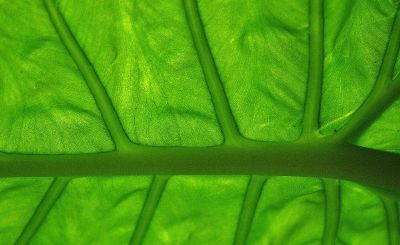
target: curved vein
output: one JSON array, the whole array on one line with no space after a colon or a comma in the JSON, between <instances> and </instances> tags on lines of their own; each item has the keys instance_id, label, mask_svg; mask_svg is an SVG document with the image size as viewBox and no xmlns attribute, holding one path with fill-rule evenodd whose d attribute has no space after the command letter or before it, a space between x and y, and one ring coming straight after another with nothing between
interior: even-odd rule
<instances>
[{"instance_id":1,"label":"curved vein","mask_svg":"<svg viewBox=\"0 0 400 245\"><path fill-rule=\"evenodd\" d=\"M367 98L349 120L333 137L334 141L338 142L342 142L350 138L356 137L371 124L389 107L400 94L400 85L399 78L392 79L395 65L400 47L400 10L397 10L389 39L378 76L374 86Z\"/></svg>"},{"instance_id":2,"label":"curved vein","mask_svg":"<svg viewBox=\"0 0 400 245\"><path fill-rule=\"evenodd\" d=\"M192 36L193 40L199 59L210 94L221 129L225 138L225 143L234 143L240 140L241 136L238 130L234 117L230 108L229 103L217 70L204 30L196 0L183 0L187 20Z\"/></svg>"},{"instance_id":3,"label":"curved vein","mask_svg":"<svg viewBox=\"0 0 400 245\"><path fill-rule=\"evenodd\" d=\"M322 242L323 245L334 245L336 240L340 217L340 189L339 180L323 179L323 182L325 190L325 221L323 237Z\"/></svg>"},{"instance_id":4,"label":"curved vein","mask_svg":"<svg viewBox=\"0 0 400 245\"><path fill-rule=\"evenodd\" d=\"M137 221L135 229L131 238L130 244L135 245L140 245L142 242L149 227L151 221L157 208L159 202L163 193L169 177L167 176L155 176L153 179L140 215Z\"/></svg>"},{"instance_id":5,"label":"curved vein","mask_svg":"<svg viewBox=\"0 0 400 245\"><path fill-rule=\"evenodd\" d=\"M381 196L381 199L383 203L386 214L387 225L388 237L389 245L396 245L400 244L400 234L399 215L398 208L395 201L383 196Z\"/></svg>"},{"instance_id":6,"label":"curved vein","mask_svg":"<svg viewBox=\"0 0 400 245\"><path fill-rule=\"evenodd\" d=\"M49 15L50 19L54 26L60 38L69 52L72 58L81 72L85 80L87 85L90 90L99 109L106 125L116 146L117 149L125 149L130 145L132 145L125 132L109 97L105 89L90 62L76 40L55 4L53 0L44 0L45 5Z\"/></svg>"},{"instance_id":7,"label":"curved vein","mask_svg":"<svg viewBox=\"0 0 400 245\"><path fill-rule=\"evenodd\" d=\"M305 105L302 137L308 137L313 136L318 133L319 125L320 103L323 72L324 52L323 44L324 40L323 23L323 0L310 0L309 20L310 30L309 41L310 39L310 47L309 54L310 58L309 63L309 72Z\"/></svg>"},{"instance_id":8,"label":"curved vein","mask_svg":"<svg viewBox=\"0 0 400 245\"><path fill-rule=\"evenodd\" d=\"M258 176L251 176L249 182L247 189L245 198L242 207L239 220L236 231L234 243L236 245L242 245L246 244L251 227L255 214L256 209L263 190L264 185L268 177Z\"/></svg>"},{"instance_id":9,"label":"curved vein","mask_svg":"<svg viewBox=\"0 0 400 245\"><path fill-rule=\"evenodd\" d=\"M40 227L55 203L61 195L68 184L71 178L55 178L49 187L47 191L31 217L29 221L26 225L24 229L15 243L17 245L21 245L28 244L37 231Z\"/></svg>"}]
</instances>

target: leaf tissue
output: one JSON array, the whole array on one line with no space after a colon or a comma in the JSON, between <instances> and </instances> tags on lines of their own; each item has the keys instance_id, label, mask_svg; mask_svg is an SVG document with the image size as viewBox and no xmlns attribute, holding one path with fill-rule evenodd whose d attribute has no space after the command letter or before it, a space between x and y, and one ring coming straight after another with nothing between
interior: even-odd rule
<instances>
[{"instance_id":1,"label":"leaf tissue","mask_svg":"<svg viewBox=\"0 0 400 245\"><path fill-rule=\"evenodd\" d=\"M400 17L398 0L128 0L18 0L12 1L0 0L0 186L0 244L269 244L274 245L331 244L400 244L399 198L400 194L400 64L398 60L400 43Z\"/></svg>"}]
</instances>

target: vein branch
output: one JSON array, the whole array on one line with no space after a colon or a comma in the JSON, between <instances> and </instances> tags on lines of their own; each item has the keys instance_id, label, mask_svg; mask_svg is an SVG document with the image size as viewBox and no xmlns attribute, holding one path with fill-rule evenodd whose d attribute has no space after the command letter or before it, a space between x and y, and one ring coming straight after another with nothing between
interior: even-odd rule
<instances>
[{"instance_id":1,"label":"vein branch","mask_svg":"<svg viewBox=\"0 0 400 245\"><path fill-rule=\"evenodd\" d=\"M339 180L323 179L323 182L325 190L325 223L323 236L322 243L324 245L334 245L336 240L340 217L340 189Z\"/></svg>"},{"instance_id":2,"label":"vein branch","mask_svg":"<svg viewBox=\"0 0 400 245\"><path fill-rule=\"evenodd\" d=\"M310 29L309 40L310 44L309 51L309 72L305 105L302 137L306 138L318 135L319 125L320 104L322 87L323 73L324 51L323 43L324 41L323 18L323 0L310 0L310 8L309 12L310 16L309 21Z\"/></svg>"},{"instance_id":3,"label":"vein branch","mask_svg":"<svg viewBox=\"0 0 400 245\"><path fill-rule=\"evenodd\" d=\"M69 52L72 58L81 72L85 80L87 85L90 90L99 109L105 123L118 150L127 148L131 143L124 130L116 112L108 95L98 76L93 67L72 33L60 12L58 10L53 0L44 0L44 2L50 18L60 38Z\"/></svg>"},{"instance_id":4,"label":"vein branch","mask_svg":"<svg viewBox=\"0 0 400 245\"><path fill-rule=\"evenodd\" d=\"M236 245L242 245L246 244L251 227L255 214L257 206L263 190L264 185L268 177L258 176L251 176L249 182L243 204L238 224L236 230L235 238L234 243Z\"/></svg>"},{"instance_id":5,"label":"vein branch","mask_svg":"<svg viewBox=\"0 0 400 245\"><path fill-rule=\"evenodd\" d=\"M388 235L389 244L392 245L400 244L400 230L399 217L399 213L398 208L396 202L386 197L382 196L381 195L381 199L383 203L386 214L387 225Z\"/></svg>"},{"instance_id":6,"label":"vein branch","mask_svg":"<svg viewBox=\"0 0 400 245\"><path fill-rule=\"evenodd\" d=\"M55 203L61 195L68 184L71 178L58 177L60 178L54 178L52 183L34 212L29 221L15 243L17 245L22 245L29 244L30 241L40 227Z\"/></svg>"},{"instance_id":7,"label":"vein branch","mask_svg":"<svg viewBox=\"0 0 400 245\"><path fill-rule=\"evenodd\" d=\"M205 78L211 97L220 126L225 138L225 143L233 143L241 139L241 136L239 132L226 95L209 46L199 12L196 0L183 0L187 20L192 36L195 48L196 48L200 63L202 67Z\"/></svg>"},{"instance_id":8,"label":"vein branch","mask_svg":"<svg viewBox=\"0 0 400 245\"><path fill-rule=\"evenodd\" d=\"M400 80L399 76L393 79L392 78L395 65L399 51L400 45L400 14L398 9L395 17L387 46L378 76L374 86L368 97L364 102L352 116L349 120L333 137L334 141L342 142L348 139L357 137L381 115L394 101L400 94Z\"/></svg>"},{"instance_id":9,"label":"vein branch","mask_svg":"<svg viewBox=\"0 0 400 245\"><path fill-rule=\"evenodd\" d=\"M130 244L134 245L138 245L142 244L144 238L156 210L169 178L168 176L154 176L151 184L143 207L140 215L137 221L136 226L131 238Z\"/></svg>"}]
</instances>

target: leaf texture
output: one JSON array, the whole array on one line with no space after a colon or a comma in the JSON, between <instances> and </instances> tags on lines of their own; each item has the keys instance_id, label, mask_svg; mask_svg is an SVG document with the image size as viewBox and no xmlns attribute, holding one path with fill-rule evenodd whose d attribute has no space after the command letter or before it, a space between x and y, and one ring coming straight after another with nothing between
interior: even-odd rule
<instances>
[{"instance_id":1,"label":"leaf texture","mask_svg":"<svg viewBox=\"0 0 400 245\"><path fill-rule=\"evenodd\" d=\"M314 151L305 130L312 119L323 137L332 137L352 123L382 77L382 64L393 63L393 71L384 82L398 83L399 61L389 59L398 55L386 52L396 37L395 25L399 2L394 0L280 0L228 1L216 0L126 1L52 0L36 1L20 0L13 3L0 0L0 105L3 112L0 122L0 151L18 163L31 157L53 155L82 157L81 167L95 171L93 165L85 165L92 153L100 158L111 151L111 164L118 164L117 155L140 153L142 145L149 145L146 157L157 157L160 149L170 149L171 155L188 148L209 150L208 155L215 154L212 146L227 144L234 147L244 144L238 137L275 143L304 141L309 155ZM326 179L322 169L318 174L297 173L304 177L245 175L216 176L194 175L177 175L32 178L21 177L0 179L0 244L294 244L383 244L396 245L400 240L398 200L379 191L345 180ZM400 153L400 99L382 106L382 114L364 119L367 130L359 137L345 137L353 144L381 151ZM305 115L311 103L319 111L309 118ZM190 170L191 158L182 154L185 165ZM124 152L133 143L141 146L129 152ZM323 28L309 21L320 18ZM221 158L221 165L231 166ZM282 150L279 155L291 154ZM251 162L241 162L244 167ZM103 164L98 169L107 170Z\"/></svg>"},{"instance_id":2,"label":"leaf texture","mask_svg":"<svg viewBox=\"0 0 400 245\"><path fill-rule=\"evenodd\" d=\"M216 145L222 141L208 92L186 22L183 6L180 1L105 1L96 6L97 11L90 11L93 7L93 1L58 1L59 8L74 35L96 70L108 93L130 139L136 142L153 145ZM103 40L93 44L94 39ZM87 30L91 30L91 35L87 35Z\"/></svg>"},{"instance_id":3,"label":"leaf texture","mask_svg":"<svg viewBox=\"0 0 400 245\"><path fill-rule=\"evenodd\" d=\"M18 1L17 3L9 4L3 2L0 8L0 20L2 24L0 28L1 37L0 42L0 62L1 110L4 114L0 120L0 150L7 152L40 153L77 153L107 151L114 148L94 101L82 80L82 76L60 40L41 1Z\"/></svg>"},{"instance_id":4,"label":"leaf texture","mask_svg":"<svg viewBox=\"0 0 400 245\"><path fill-rule=\"evenodd\" d=\"M308 65L308 1L254 1L250 2L236 1L208 1L200 0L199 7L201 16L204 23L204 27L234 115L242 135L253 139L273 141L292 141L299 137L301 130L303 107L307 77ZM215 9L224 14L215 14Z\"/></svg>"}]
</instances>

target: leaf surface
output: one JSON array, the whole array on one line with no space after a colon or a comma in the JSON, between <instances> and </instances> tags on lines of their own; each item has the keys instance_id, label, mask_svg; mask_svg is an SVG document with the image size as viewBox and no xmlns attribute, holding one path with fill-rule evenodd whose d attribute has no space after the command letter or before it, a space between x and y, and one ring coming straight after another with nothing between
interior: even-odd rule
<instances>
[{"instance_id":1,"label":"leaf surface","mask_svg":"<svg viewBox=\"0 0 400 245\"><path fill-rule=\"evenodd\" d=\"M2 24L0 28L1 37L0 42L0 62L1 110L3 114L0 120L0 150L7 152L40 153L72 153L95 152L112 150L113 146L95 103L84 83L82 83L82 77L78 69L60 40L41 1L20 1L12 4L2 3L0 9L0 17Z\"/></svg>"},{"instance_id":2,"label":"leaf surface","mask_svg":"<svg viewBox=\"0 0 400 245\"><path fill-rule=\"evenodd\" d=\"M400 240L399 209L397 201L383 193L400 187L397 171L386 179L377 173L376 162L382 160L382 171L399 170L400 136L399 64L396 38L400 38L396 17L400 2L393 0L279 0L229 1L185 0L157 1L21 0L13 3L0 0L0 106L3 112L0 122L0 164L2 176L20 176L0 179L0 244L296 244L398 244ZM346 161L334 174L335 166L327 160ZM375 184L382 192L348 180ZM143 174L147 176L90 176L93 172L102 175L120 175ZM321 159L319 144L331 155ZM43 166L47 174L37 174L36 164ZM55 169L56 178L23 176L49 175ZM318 140L334 139L343 137L338 144ZM151 165L151 171L141 169L140 163ZM269 173L260 164L271 168Z\"/></svg>"}]
</instances>

